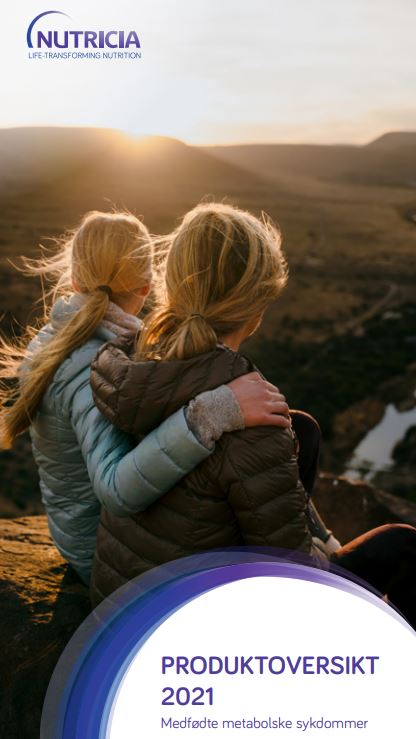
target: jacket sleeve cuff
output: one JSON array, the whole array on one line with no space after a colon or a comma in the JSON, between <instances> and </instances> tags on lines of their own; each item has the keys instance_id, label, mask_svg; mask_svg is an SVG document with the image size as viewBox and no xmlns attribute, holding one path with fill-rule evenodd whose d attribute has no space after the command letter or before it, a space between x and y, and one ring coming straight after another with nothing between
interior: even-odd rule
<instances>
[{"instance_id":1,"label":"jacket sleeve cuff","mask_svg":"<svg viewBox=\"0 0 416 739\"><path fill-rule=\"evenodd\" d=\"M213 450L206 447L198 440L188 426L183 408L165 420L156 430L148 435L131 453L133 465L129 465L128 472L124 467L123 482L123 499L124 505L139 513L169 490L181 479L194 469L197 465L210 456Z\"/></svg>"},{"instance_id":2,"label":"jacket sleeve cuff","mask_svg":"<svg viewBox=\"0 0 416 739\"><path fill-rule=\"evenodd\" d=\"M185 412L188 425L200 441L208 448L213 450L216 441L226 432L244 429L244 419L241 409L233 392L227 385L221 385L215 389L201 393L191 400Z\"/></svg>"}]
</instances>

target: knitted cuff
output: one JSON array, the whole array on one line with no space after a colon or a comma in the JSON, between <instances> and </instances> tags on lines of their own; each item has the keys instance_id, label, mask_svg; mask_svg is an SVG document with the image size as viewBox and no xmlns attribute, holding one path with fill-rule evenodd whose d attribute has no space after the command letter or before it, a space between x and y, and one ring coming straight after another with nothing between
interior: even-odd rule
<instances>
[{"instance_id":1,"label":"knitted cuff","mask_svg":"<svg viewBox=\"0 0 416 739\"><path fill-rule=\"evenodd\" d=\"M224 384L211 391L206 391L196 396L188 405L185 412L188 425L198 440L208 448L212 448L217 440L221 437L223 433L244 429L244 418L239 404L230 388Z\"/></svg>"}]
</instances>

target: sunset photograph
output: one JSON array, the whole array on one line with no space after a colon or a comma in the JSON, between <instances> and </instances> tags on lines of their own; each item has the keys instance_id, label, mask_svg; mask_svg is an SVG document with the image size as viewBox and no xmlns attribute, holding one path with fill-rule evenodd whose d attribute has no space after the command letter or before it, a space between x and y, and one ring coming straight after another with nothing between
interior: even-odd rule
<instances>
[{"instance_id":1,"label":"sunset photograph","mask_svg":"<svg viewBox=\"0 0 416 739\"><path fill-rule=\"evenodd\" d=\"M213 549L268 546L325 558L379 595L416 628L416 102L415 4L410 0L355 0L342 4L321 0L237 2L166 0L136 4L128 0L61 4L53 10L27 0L8 9L2 21L0 141L0 588L5 615L2 665L13 673L0 704L0 733L6 739L39 737L37 725L23 715L29 706L39 720L48 681L66 643L91 610L132 578L174 560ZM79 55L81 36L135 33L137 58L106 58L98 47ZM171 480L161 455L185 448L183 423L197 445L174 465L183 471ZM128 469L130 456L156 441L164 447L138 463ZM149 489L139 505L132 479L138 471ZM25 658L18 665L7 644L21 643ZM45 38L56 45L57 58L45 56ZM38 56L26 45L29 26L32 34ZM68 377L88 346L89 358ZM232 384L252 374L252 387ZM86 392L92 396L88 412L80 406ZM274 424L276 450L266 434ZM290 518L304 506L302 524ZM258 408L266 393L269 415ZM293 490L284 488L296 468ZM261 486L271 458L270 481ZM64 313L54 325L57 304ZM65 52L55 41L67 38Z\"/></svg>"}]
</instances>

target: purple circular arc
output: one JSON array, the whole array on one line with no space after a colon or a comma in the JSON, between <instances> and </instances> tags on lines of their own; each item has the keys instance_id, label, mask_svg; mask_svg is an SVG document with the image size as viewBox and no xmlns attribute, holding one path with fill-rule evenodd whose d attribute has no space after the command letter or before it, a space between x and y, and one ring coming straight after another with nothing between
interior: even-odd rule
<instances>
[{"instance_id":1,"label":"purple circular arc","mask_svg":"<svg viewBox=\"0 0 416 739\"><path fill-rule=\"evenodd\" d=\"M29 48L33 48L33 44L31 38L32 31L34 26L38 20L47 15L52 14L58 14L63 15L68 18L71 18L67 14L61 11L53 10L49 10L51 11L46 11L40 14L33 19L28 28L27 33L27 44Z\"/></svg>"},{"instance_id":2,"label":"purple circular arc","mask_svg":"<svg viewBox=\"0 0 416 739\"><path fill-rule=\"evenodd\" d=\"M100 605L78 630L65 650L56 668L47 693L42 718L40 739L106 739L111 721L112 706L123 677L136 653L152 634L170 615L201 594L228 583L260 576L298 579L330 586L359 597L388 612L390 616L400 620L405 627L410 628L397 613L375 595L356 583L332 573L294 562L290 562L251 552L217 552L210 555L193 556L146 574L129 583Z\"/></svg>"}]
</instances>

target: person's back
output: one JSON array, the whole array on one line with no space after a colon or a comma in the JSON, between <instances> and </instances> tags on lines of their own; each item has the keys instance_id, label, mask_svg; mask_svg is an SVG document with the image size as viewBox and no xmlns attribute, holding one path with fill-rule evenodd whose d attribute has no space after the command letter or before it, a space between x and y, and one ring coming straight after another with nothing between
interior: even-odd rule
<instances>
[{"instance_id":1,"label":"person's back","mask_svg":"<svg viewBox=\"0 0 416 739\"><path fill-rule=\"evenodd\" d=\"M79 425L73 417L77 411L84 426L83 439L97 454L97 446L103 443L100 424L93 424L87 429L88 422L94 410L89 381L91 363L100 347L104 343L121 335L124 313L113 304L112 311L114 323L111 329L100 323L90 338L80 347L76 349L63 361L46 390L29 429L32 445L32 449L39 473L41 494L52 538L62 554L87 581L90 572L101 505L92 485L88 468L84 460L85 452L80 445ZM74 293L70 300L59 299L55 304L51 313L50 322L43 327L28 346L28 355L35 354L41 349L45 348L61 328L64 322L82 306L83 296ZM136 328L141 324L135 318Z\"/></svg>"},{"instance_id":2,"label":"person's back","mask_svg":"<svg viewBox=\"0 0 416 739\"><path fill-rule=\"evenodd\" d=\"M93 364L92 385L97 405L106 416L124 430L139 436L155 426L177 406L192 399L197 394L252 370L250 362L238 353L238 346L258 325L265 307L278 295L285 281L286 273L278 232L272 227L237 209L215 204L198 208L187 216L172 238L166 269L166 303L151 316L139 338L136 356L129 356L127 348L116 344L105 347ZM101 517L92 576L92 600L95 604L127 580L154 566L197 551L247 544L286 548L312 554L314 549L306 515L306 495L299 478L294 437L290 430L263 427L224 435L212 455L145 512L120 522L105 511Z\"/></svg>"},{"instance_id":3,"label":"person's back","mask_svg":"<svg viewBox=\"0 0 416 739\"><path fill-rule=\"evenodd\" d=\"M103 510L97 538L97 555L92 574L92 601L97 603L123 583L155 566L195 552L246 544L287 548L311 553L312 545L306 517L306 495L299 479L294 438L290 430L267 426L226 434L218 441L213 454L179 482L159 501L130 519L121 520ZM93 363L91 379L96 401L102 413L118 425L138 438L197 394L251 371L253 367L245 357L222 346L208 353L186 360L166 362L139 362L129 356L125 347L116 343L105 346Z\"/></svg>"},{"instance_id":4,"label":"person's back","mask_svg":"<svg viewBox=\"0 0 416 739\"><path fill-rule=\"evenodd\" d=\"M109 426L94 406L89 380L91 362L102 343L119 336L137 332L142 323L132 314L140 309L150 288L153 248L149 233L140 220L127 213L103 213L95 211L85 215L76 229L63 237L55 254L39 260L25 260L28 272L41 275L52 284L55 301L49 310L45 301L45 325L36 333L30 326L20 343L10 345L2 339L0 347L0 374L2 378L15 378L15 385L2 385L0 396L0 446L10 447L20 433L29 430L40 477L40 487L52 537L60 552L86 582L89 578L101 503L105 502L114 511L123 515L135 509L120 493L120 486L114 485L114 477L134 469L135 454L127 437ZM137 493L141 481L137 475L134 485L137 504L141 506Z\"/></svg>"}]
</instances>

